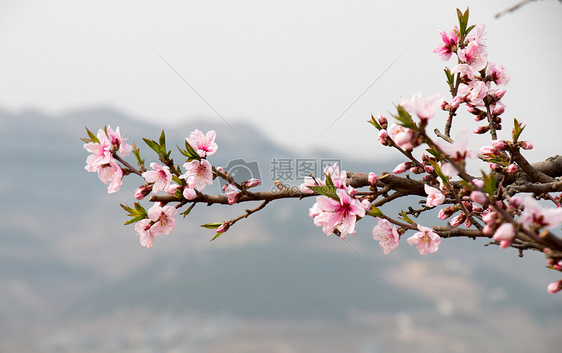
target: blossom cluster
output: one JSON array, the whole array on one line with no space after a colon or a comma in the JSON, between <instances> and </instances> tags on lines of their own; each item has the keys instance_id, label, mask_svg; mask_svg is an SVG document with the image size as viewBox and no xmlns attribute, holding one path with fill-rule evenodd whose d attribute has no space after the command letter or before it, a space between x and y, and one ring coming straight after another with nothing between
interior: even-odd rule
<instances>
[{"instance_id":1,"label":"blossom cluster","mask_svg":"<svg viewBox=\"0 0 562 353\"><path fill-rule=\"evenodd\" d=\"M557 208L545 208L534 198L517 196L518 190L507 191L513 179L522 174L536 182L520 150L533 149L532 143L519 139L524 126L515 119L511 140L498 139L505 107L501 101L507 90L497 88L510 82L510 77L502 66L489 61L486 49L484 24L468 26L468 10L464 13L458 11L459 24L448 32L440 31L442 44L434 50L439 59L447 61L455 55L459 62L452 69L446 68L445 72L451 96L450 103L439 94L425 96L417 92L409 99L403 98L397 106L396 122L390 123L382 113L368 121L378 129L378 140L382 145L394 148L407 158L389 174L363 174L352 182L355 174L340 170L338 164L326 167L322 178L306 177L296 193L275 194L248 191L262 182L258 178L237 182L221 166L214 166L206 159L218 150L215 131L202 132L195 129L185 141L185 150L177 147L186 160L181 166L174 164L166 147L164 131L158 141L144 139L148 146L157 153L160 162L151 162L148 170L136 146L127 144L119 131L107 126L95 135L89 131L84 148L91 153L86 160L86 171L98 173L99 179L107 185L109 193L118 192L124 175L135 174L143 178L143 184L134 191L134 198L139 201L151 194L150 201L155 203L146 211L138 202L132 207L121 205L132 217L126 224L134 223L141 245L150 248L156 236L170 234L176 226L175 216L181 206L191 204L182 214L184 218L198 202L232 204L248 201L262 201L261 205L231 220L201 225L216 231L215 239L226 231L236 222L263 208L271 201L279 198L316 196L316 201L308 212L314 223L327 235L335 234L342 239L355 235L357 222L368 216L375 218L376 223L371 232L386 256L397 248L403 235L410 231L416 232L405 240L422 255L434 253L439 249L442 237L461 236L479 236L491 238L501 248L533 249L543 251L547 258L547 267L562 272L562 241L553 238L549 231L562 225L561 195L552 197L548 192L532 195L555 202ZM386 216L378 207L408 194L424 197L420 208L401 212L397 219ZM462 105L480 126L470 131L459 131L451 138L451 127ZM409 218L431 210L438 212L437 219L447 220L447 227L426 227ZM437 139L428 135L428 127L439 110L447 114L444 134L436 131ZM469 175L465 167L470 159L480 159L490 167L479 178ZM492 144L475 150L470 147L472 134L490 134ZM223 179L222 196L207 195L205 190L217 178ZM547 285L550 293L562 292L562 280ZM138 170L124 160L132 152L137 160ZM396 187L390 176L407 186ZM367 192L359 192L354 186L369 187ZM395 176L410 171L414 176ZM276 187L281 191L284 185L276 183Z\"/></svg>"},{"instance_id":2,"label":"blossom cluster","mask_svg":"<svg viewBox=\"0 0 562 353\"><path fill-rule=\"evenodd\" d=\"M123 170L115 158L117 154L122 157L127 157L132 150L132 146L124 142L128 139L122 137L118 126L114 132L109 125L104 129L100 129L95 137L89 130L90 140L83 147L92 154L87 157L85 169L89 172L97 172L99 178L104 184L108 185L108 193L114 193L120 190L122 184Z\"/></svg>"}]
</instances>

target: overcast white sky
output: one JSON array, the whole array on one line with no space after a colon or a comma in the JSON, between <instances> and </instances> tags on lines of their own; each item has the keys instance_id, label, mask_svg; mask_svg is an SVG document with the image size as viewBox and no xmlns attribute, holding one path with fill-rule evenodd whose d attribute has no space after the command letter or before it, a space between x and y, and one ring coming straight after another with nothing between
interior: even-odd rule
<instances>
[{"instance_id":1,"label":"overcast white sky","mask_svg":"<svg viewBox=\"0 0 562 353\"><path fill-rule=\"evenodd\" d=\"M496 20L494 14L514 4L520 0L485 1L267 1L112 1L100 0L17 1L1 0L0 5L0 108L15 112L32 109L58 115L71 110L110 106L139 119L157 122L166 126L203 117L218 126L225 126L225 122L161 60L160 55L230 124L244 121L253 124L278 143L302 152L316 146L336 150L343 156L354 154L364 158L398 155L378 145L374 128L366 123L371 113L389 112L401 96L410 97L414 92L447 94L442 71L444 64L431 51L440 44L439 29L449 30L456 22L455 8L470 6L472 23L484 22L487 26L489 60L502 64L512 76L504 102L506 106L504 136L508 136L513 116L528 123L526 138L536 143L531 159L543 158L561 152L560 134L562 121L558 103L561 99L562 7L558 1L539 1ZM399 57L398 61L341 117L342 113ZM475 127L470 116L463 114L465 127ZM445 118L443 113L431 122L441 127Z\"/></svg>"}]
</instances>

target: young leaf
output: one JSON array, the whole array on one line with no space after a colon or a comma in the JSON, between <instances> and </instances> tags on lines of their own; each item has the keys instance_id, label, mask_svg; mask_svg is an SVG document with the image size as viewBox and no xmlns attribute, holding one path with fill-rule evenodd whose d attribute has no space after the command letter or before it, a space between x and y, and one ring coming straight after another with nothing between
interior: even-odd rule
<instances>
[{"instance_id":1,"label":"young leaf","mask_svg":"<svg viewBox=\"0 0 562 353\"><path fill-rule=\"evenodd\" d=\"M155 141L144 138L143 139L148 146L158 154L160 155L161 153L161 149L159 145Z\"/></svg>"},{"instance_id":2,"label":"young leaf","mask_svg":"<svg viewBox=\"0 0 562 353\"><path fill-rule=\"evenodd\" d=\"M516 143L518 140L523 130L526 126L527 125L522 125L522 124L518 122L518 120L514 118L514 127L512 133L513 142Z\"/></svg>"},{"instance_id":3,"label":"young leaf","mask_svg":"<svg viewBox=\"0 0 562 353\"><path fill-rule=\"evenodd\" d=\"M195 205L195 203L194 203L190 205L184 212L180 213L183 217L184 219L188 214L189 216L189 214L194 207Z\"/></svg>"},{"instance_id":4,"label":"young leaf","mask_svg":"<svg viewBox=\"0 0 562 353\"><path fill-rule=\"evenodd\" d=\"M378 208L373 205L372 204L370 211L366 214L375 217L384 217L384 214Z\"/></svg>"},{"instance_id":5,"label":"young leaf","mask_svg":"<svg viewBox=\"0 0 562 353\"><path fill-rule=\"evenodd\" d=\"M490 196L494 196L496 189L496 180L494 175L492 174L487 174L482 171L483 181L484 181L484 185L482 189Z\"/></svg>"},{"instance_id":6,"label":"young leaf","mask_svg":"<svg viewBox=\"0 0 562 353\"><path fill-rule=\"evenodd\" d=\"M224 233L223 232L219 232L209 241L211 242L215 240L220 236Z\"/></svg>"},{"instance_id":7,"label":"young leaf","mask_svg":"<svg viewBox=\"0 0 562 353\"><path fill-rule=\"evenodd\" d=\"M162 130L159 140L159 144L162 148L164 150L166 149L166 145L165 136L164 130Z\"/></svg>"},{"instance_id":8,"label":"young leaf","mask_svg":"<svg viewBox=\"0 0 562 353\"><path fill-rule=\"evenodd\" d=\"M211 222L213 223L207 223L199 226L209 229L217 229L225 222Z\"/></svg>"},{"instance_id":9,"label":"young leaf","mask_svg":"<svg viewBox=\"0 0 562 353\"><path fill-rule=\"evenodd\" d=\"M135 143L133 141L132 147L133 145L133 149L132 151L136 159L137 163L139 166L140 167L144 165L144 159L141 158L140 153L140 149L138 148L137 147Z\"/></svg>"},{"instance_id":10,"label":"young leaf","mask_svg":"<svg viewBox=\"0 0 562 353\"><path fill-rule=\"evenodd\" d=\"M331 198L337 201L341 201L340 200L336 193L336 189L334 186L330 186L326 185L327 186L308 186L309 189L318 194L326 196Z\"/></svg>"},{"instance_id":11,"label":"young leaf","mask_svg":"<svg viewBox=\"0 0 562 353\"><path fill-rule=\"evenodd\" d=\"M86 126L87 133L89 137L89 139L83 138L81 138L81 140L87 143L96 143L100 144L100 142L96 135L94 135Z\"/></svg>"},{"instance_id":12,"label":"young leaf","mask_svg":"<svg viewBox=\"0 0 562 353\"><path fill-rule=\"evenodd\" d=\"M398 105L397 108L398 115L394 115L395 118L399 121L399 125L400 125L406 128L414 129L417 127L416 126L410 114L400 105Z\"/></svg>"},{"instance_id":13,"label":"young leaf","mask_svg":"<svg viewBox=\"0 0 562 353\"><path fill-rule=\"evenodd\" d=\"M412 225L416 226L416 224L403 210L400 212L400 216L402 216L398 218L402 220L403 220Z\"/></svg>"},{"instance_id":14,"label":"young leaf","mask_svg":"<svg viewBox=\"0 0 562 353\"><path fill-rule=\"evenodd\" d=\"M380 124L378 122L374 117L371 113L371 120L366 121L371 124L376 128L379 130L383 129L382 128Z\"/></svg>"}]
</instances>

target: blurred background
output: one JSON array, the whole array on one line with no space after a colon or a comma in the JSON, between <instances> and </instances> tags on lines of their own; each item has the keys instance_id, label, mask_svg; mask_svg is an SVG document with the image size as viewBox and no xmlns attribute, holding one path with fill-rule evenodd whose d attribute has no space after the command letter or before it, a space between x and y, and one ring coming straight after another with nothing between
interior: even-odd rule
<instances>
[{"instance_id":1,"label":"blurred background","mask_svg":"<svg viewBox=\"0 0 562 353\"><path fill-rule=\"evenodd\" d=\"M147 162L156 160L142 144L141 137L156 139L165 127L169 146L180 145L193 129L217 131L218 152L210 158L212 164L225 166L235 159L258 163L264 190L273 187L275 161L304 158L318 160L339 159L344 170L381 172L390 170L401 161L398 154L377 144L375 129L366 123L371 114L388 113L401 97L410 97L414 92L447 94L442 70L445 65L431 51L441 44L438 29L449 30L456 22L455 8L470 6L471 23L486 23L489 60L503 65L513 78L507 89L503 137L508 137L513 116L528 125L523 136L536 146L526 154L532 162L556 154L562 121L551 107L560 93L560 42L562 6L556 1L535 2L495 20L494 15L517 1L344 2L340 1L204 1L50 1L3 1L0 5L0 179L0 240L0 350L8 352L308 352L313 351L336 352L498 352L557 351L560 344L560 297L546 293L546 285L560 277L544 267L542 254L528 253L521 259L513 249L503 251L480 240L444 240L438 253L423 257L405 243L387 257L371 237L372 221L359 222L357 235L347 240L325 236L307 214L313 199L280 201L235 226L216 242L210 243L213 233L198 224L234 218L250 206L197 208L168 236L159 236L151 249L142 248L132 226L122 226L127 219L119 204L133 204L133 190L143 182L131 175L120 192L109 196L96 175L84 171L86 153L79 138L85 136L84 125L94 131L109 123L139 145ZM382 210L392 215L419 200L413 198ZM471 117L461 114L454 129L474 128ZM435 127L442 126L445 118L438 115L430 121ZM419 223L430 225L438 222L429 215Z\"/></svg>"}]
</instances>

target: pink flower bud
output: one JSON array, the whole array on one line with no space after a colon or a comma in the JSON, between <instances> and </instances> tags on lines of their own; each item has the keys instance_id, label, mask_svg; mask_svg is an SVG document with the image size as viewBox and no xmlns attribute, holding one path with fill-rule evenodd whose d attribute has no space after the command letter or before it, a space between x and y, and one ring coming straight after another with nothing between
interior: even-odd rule
<instances>
[{"instance_id":1,"label":"pink flower bud","mask_svg":"<svg viewBox=\"0 0 562 353\"><path fill-rule=\"evenodd\" d=\"M493 114L497 116L498 116L504 113L505 111L505 107L501 105L497 104L492 111Z\"/></svg>"},{"instance_id":2,"label":"pink flower bud","mask_svg":"<svg viewBox=\"0 0 562 353\"><path fill-rule=\"evenodd\" d=\"M479 179L473 179L472 182L474 185L480 188L483 188L484 186L484 181Z\"/></svg>"},{"instance_id":3,"label":"pink flower bud","mask_svg":"<svg viewBox=\"0 0 562 353\"><path fill-rule=\"evenodd\" d=\"M377 182L378 182L378 178L376 174L372 172L371 171L368 175L368 181L371 186L376 186Z\"/></svg>"},{"instance_id":4,"label":"pink flower bud","mask_svg":"<svg viewBox=\"0 0 562 353\"><path fill-rule=\"evenodd\" d=\"M378 141L383 145L388 145L389 143L388 137L388 133L385 129L381 129L379 132L378 137Z\"/></svg>"},{"instance_id":5,"label":"pink flower bud","mask_svg":"<svg viewBox=\"0 0 562 353\"><path fill-rule=\"evenodd\" d=\"M489 166L491 170L496 172L500 172L502 171L502 167L498 164L494 163L489 163Z\"/></svg>"},{"instance_id":6,"label":"pink flower bud","mask_svg":"<svg viewBox=\"0 0 562 353\"><path fill-rule=\"evenodd\" d=\"M395 174L399 174L404 172L409 169L412 165L412 162L404 162L400 164L393 170L394 175Z\"/></svg>"},{"instance_id":7,"label":"pink flower bud","mask_svg":"<svg viewBox=\"0 0 562 353\"><path fill-rule=\"evenodd\" d=\"M509 147L509 143L507 141L503 140L497 140L492 142L492 146L498 150L504 150L508 148Z\"/></svg>"},{"instance_id":8,"label":"pink flower bud","mask_svg":"<svg viewBox=\"0 0 562 353\"><path fill-rule=\"evenodd\" d=\"M466 215L462 213L452 219L450 223L451 223L451 226L456 227L460 226L466 219Z\"/></svg>"},{"instance_id":9,"label":"pink flower bud","mask_svg":"<svg viewBox=\"0 0 562 353\"><path fill-rule=\"evenodd\" d=\"M382 116L381 112L380 114L379 112L378 118L378 122L384 130L385 129L386 129L388 125L388 122L386 117Z\"/></svg>"},{"instance_id":10,"label":"pink flower bud","mask_svg":"<svg viewBox=\"0 0 562 353\"><path fill-rule=\"evenodd\" d=\"M562 279L561 281L550 283L547 288L547 291L552 294L555 294L561 291L562 289Z\"/></svg>"},{"instance_id":11,"label":"pink flower bud","mask_svg":"<svg viewBox=\"0 0 562 353\"><path fill-rule=\"evenodd\" d=\"M514 226L510 223L504 223L498 228L494 234L493 239L500 242L500 248L505 248L510 246L514 238L516 233L515 232Z\"/></svg>"},{"instance_id":12,"label":"pink flower bud","mask_svg":"<svg viewBox=\"0 0 562 353\"><path fill-rule=\"evenodd\" d=\"M134 196L136 200L141 200L145 197L151 192L152 188L153 187L149 186L144 185L136 189Z\"/></svg>"},{"instance_id":13,"label":"pink flower bud","mask_svg":"<svg viewBox=\"0 0 562 353\"><path fill-rule=\"evenodd\" d=\"M493 94L493 98L497 101L501 100L506 93L506 90L504 89L498 89L500 90L496 90Z\"/></svg>"},{"instance_id":14,"label":"pink flower bud","mask_svg":"<svg viewBox=\"0 0 562 353\"><path fill-rule=\"evenodd\" d=\"M218 171L223 174L226 174L226 170L223 168L219 166L220 167L216 167L217 171Z\"/></svg>"},{"instance_id":15,"label":"pink flower bud","mask_svg":"<svg viewBox=\"0 0 562 353\"><path fill-rule=\"evenodd\" d=\"M473 133L476 134L483 134L489 131L490 128L489 125L485 125L487 126L481 126L474 129L473 128Z\"/></svg>"},{"instance_id":16,"label":"pink flower bud","mask_svg":"<svg viewBox=\"0 0 562 353\"><path fill-rule=\"evenodd\" d=\"M480 114L482 111L474 106L470 105L468 105L467 108L467 112L476 115L480 115Z\"/></svg>"},{"instance_id":17,"label":"pink flower bud","mask_svg":"<svg viewBox=\"0 0 562 353\"><path fill-rule=\"evenodd\" d=\"M215 230L217 231L215 232L219 233L223 233L227 231L230 227L231 225L229 221L225 222Z\"/></svg>"},{"instance_id":18,"label":"pink flower bud","mask_svg":"<svg viewBox=\"0 0 562 353\"><path fill-rule=\"evenodd\" d=\"M424 166L424 169L426 173L430 173L434 172L434 167L429 165L425 165L427 166Z\"/></svg>"},{"instance_id":19,"label":"pink flower bud","mask_svg":"<svg viewBox=\"0 0 562 353\"><path fill-rule=\"evenodd\" d=\"M517 166L513 163L509 165L506 170L508 172L506 173L512 174L516 172L517 170Z\"/></svg>"},{"instance_id":20,"label":"pink flower bud","mask_svg":"<svg viewBox=\"0 0 562 353\"><path fill-rule=\"evenodd\" d=\"M261 180L252 178L252 179L242 182L241 186L245 188L251 188L256 186L260 184L261 182Z\"/></svg>"},{"instance_id":21,"label":"pink flower bud","mask_svg":"<svg viewBox=\"0 0 562 353\"><path fill-rule=\"evenodd\" d=\"M470 196L472 201L482 205L484 205L488 203L488 197L483 192L477 191L472 191L471 195Z\"/></svg>"},{"instance_id":22,"label":"pink flower bud","mask_svg":"<svg viewBox=\"0 0 562 353\"><path fill-rule=\"evenodd\" d=\"M527 141L520 141L519 144L520 147L526 150L531 150L533 147L532 143L531 143Z\"/></svg>"},{"instance_id":23,"label":"pink flower bud","mask_svg":"<svg viewBox=\"0 0 562 353\"><path fill-rule=\"evenodd\" d=\"M456 109L459 107L462 101L462 98L457 96L455 96L450 104L451 108Z\"/></svg>"},{"instance_id":24,"label":"pink flower bud","mask_svg":"<svg viewBox=\"0 0 562 353\"><path fill-rule=\"evenodd\" d=\"M485 225L482 231L484 233L482 234L489 235L493 233L493 232L492 228L488 225Z\"/></svg>"},{"instance_id":25,"label":"pink flower bud","mask_svg":"<svg viewBox=\"0 0 562 353\"><path fill-rule=\"evenodd\" d=\"M559 261L557 264L553 265L553 268L558 271L562 271L562 261Z\"/></svg>"},{"instance_id":26,"label":"pink flower bud","mask_svg":"<svg viewBox=\"0 0 562 353\"><path fill-rule=\"evenodd\" d=\"M481 153L485 155L494 156L499 155L499 153L494 147L490 146L484 146L480 148L480 153Z\"/></svg>"},{"instance_id":27,"label":"pink flower bud","mask_svg":"<svg viewBox=\"0 0 562 353\"><path fill-rule=\"evenodd\" d=\"M171 184L165 189L164 190L165 192L171 195L175 195L176 191L181 187L183 187L183 186L176 184Z\"/></svg>"},{"instance_id":28,"label":"pink flower bud","mask_svg":"<svg viewBox=\"0 0 562 353\"><path fill-rule=\"evenodd\" d=\"M517 208L523 203L523 199L521 197L517 196L514 196L509 199L509 206L513 208Z\"/></svg>"},{"instance_id":29,"label":"pink flower bud","mask_svg":"<svg viewBox=\"0 0 562 353\"><path fill-rule=\"evenodd\" d=\"M472 223L470 219L468 218L467 218L464 223L464 225L466 228L470 228L472 225Z\"/></svg>"}]
</instances>

